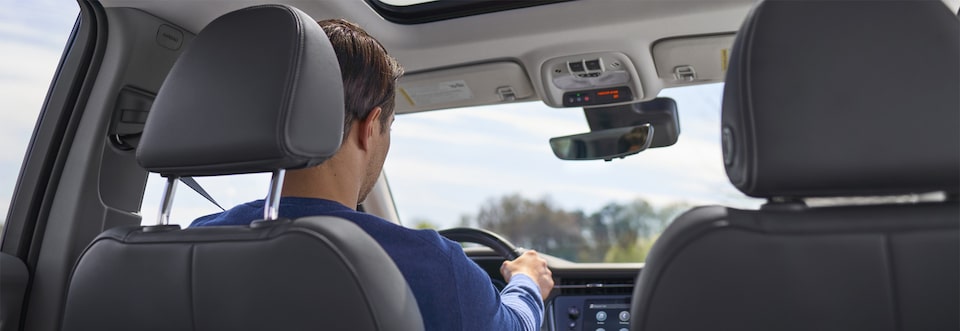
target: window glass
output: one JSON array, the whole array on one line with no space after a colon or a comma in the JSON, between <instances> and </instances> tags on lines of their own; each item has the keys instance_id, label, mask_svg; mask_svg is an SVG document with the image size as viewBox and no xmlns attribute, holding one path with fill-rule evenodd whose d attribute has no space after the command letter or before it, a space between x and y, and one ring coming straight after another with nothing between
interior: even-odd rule
<instances>
[{"instance_id":1,"label":"window glass","mask_svg":"<svg viewBox=\"0 0 960 331\"><path fill-rule=\"evenodd\" d=\"M438 0L377 0L380 2L388 5L397 6L408 6L437 1Z\"/></svg>"},{"instance_id":2,"label":"window glass","mask_svg":"<svg viewBox=\"0 0 960 331\"><path fill-rule=\"evenodd\" d=\"M391 150L385 165L398 211L404 224L420 227L441 228L466 225L486 228L505 236L516 244L570 260L584 262L642 262L650 246L669 221L694 205L719 204L737 207L757 207L761 201L746 197L729 183L722 164L719 129L722 83L663 90L660 96L673 98L677 103L681 133L676 145L646 150L636 155L611 161L561 161L554 156L548 143L549 138L589 131L582 109L553 109L540 102L519 103L418 113L398 116L394 125Z\"/></svg>"},{"instance_id":3,"label":"window glass","mask_svg":"<svg viewBox=\"0 0 960 331\"><path fill-rule=\"evenodd\" d=\"M236 205L264 198L267 194L271 173L251 174L194 178L203 188L212 197L225 209L229 209ZM186 227L196 218L222 211L218 207L183 183L178 183L170 215L170 223ZM162 195L167 180L157 174L150 173L148 179L141 208L142 224L147 225L152 225L157 223Z\"/></svg>"},{"instance_id":4,"label":"window glass","mask_svg":"<svg viewBox=\"0 0 960 331\"><path fill-rule=\"evenodd\" d=\"M22 162L40 111L67 40L70 35L79 12L77 2L69 0L0 0L0 45L0 109L0 175L0 221L5 223L10 202Z\"/></svg>"},{"instance_id":5,"label":"window glass","mask_svg":"<svg viewBox=\"0 0 960 331\"><path fill-rule=\"evenodd\" d=\"M370 7L388 21L400 24L418 24L494 12L555 3L571 0L513 1L491 0L474 0L468 1L456 0L452 1L446 0L366 0Z\"/></svg>"}]
</instances>

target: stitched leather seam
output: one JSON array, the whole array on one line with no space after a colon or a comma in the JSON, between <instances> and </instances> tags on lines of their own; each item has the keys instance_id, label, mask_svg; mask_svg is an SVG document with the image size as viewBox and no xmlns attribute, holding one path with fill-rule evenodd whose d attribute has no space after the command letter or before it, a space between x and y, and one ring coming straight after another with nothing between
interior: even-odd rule
<instances>
[{"instance_id":1,"label":"stitched leather seam","mask_svg":"<svg viewBox=\"0 0 960 331\"><path fill-rule=\"evenodd\" d=\"M894 321L895 330L903 330L901 318L901 314L899 304L899 297L895 267L892 250L893 246L890 234L884 234L883 239L884 245L883 249L886 262L886 268L888 272L890 288L890 296L892 312L892 317Z\"/></svg>"}]
</instances>

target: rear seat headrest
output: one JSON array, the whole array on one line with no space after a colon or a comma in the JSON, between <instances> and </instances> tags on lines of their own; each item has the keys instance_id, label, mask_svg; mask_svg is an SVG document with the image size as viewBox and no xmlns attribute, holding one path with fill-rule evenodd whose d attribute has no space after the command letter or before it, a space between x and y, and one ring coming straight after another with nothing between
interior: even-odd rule
<instances>
[{"instance_id":1,"label":"rear seat headrest","mask_svg":"<svg viewBox=\"0 0 960 331\"><path fill-rule=\"evenodd\" d=\"M727 74L723 105L722 134L726 171L732 183L745 194L756 197L797 197L901 194L934 191L957 192L960 184L960 38L957 17L941 1L819 1L769 0L758 5L748 16L736 38Z\"/></svg>"}]
</instances>

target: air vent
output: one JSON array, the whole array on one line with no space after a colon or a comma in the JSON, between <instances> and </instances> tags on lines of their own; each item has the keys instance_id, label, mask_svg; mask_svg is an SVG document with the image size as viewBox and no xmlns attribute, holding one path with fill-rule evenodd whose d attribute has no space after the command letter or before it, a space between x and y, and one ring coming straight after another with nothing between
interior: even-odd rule
<instances>
[{"instance_id":1,"label":"air vent","mask_svg":"<svg viewBox=\"0 0 960 331\"><path fill-rule=\"evenodd\" d=\"M560 289L560 295L610 295L614 294L623 295L632 295L634 284L634 278L628 278L599 279L581 278L565 278L560 280L560 284L555 287Z\"/></svg>"}]
</instances>

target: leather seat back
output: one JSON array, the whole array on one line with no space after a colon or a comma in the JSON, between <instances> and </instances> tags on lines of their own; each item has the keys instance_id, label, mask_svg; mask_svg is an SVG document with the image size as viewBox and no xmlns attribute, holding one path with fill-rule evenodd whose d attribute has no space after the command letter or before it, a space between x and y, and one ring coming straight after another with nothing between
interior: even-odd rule
<instances>
[{"instance_id":1,"label":"leather seat back","mask_svg":"<svg viewBox=\"0 0 960 331\"><path fill-rule=\"evenodd\" d=\"M62 325L63 330L423 330L423 325L416 301L395 263L372 238L350 221L329 217L309 217L304 219L256 221L252 225L181 229L175 225L113 228L98 236L82 254L71 275ZM321 27L299 9L281 5L265 5L233 11L211 22L182 54L167 77L153 105L136 156L145 169L162 174L174 186L178 177L234 174L271 171L275 174L268 200L278 195L284 169L307 168L322 162L337 152L343 135L344 95L337 56ZM168 193L164 205L173 199Z\"/></svg>"},{"instance_id":2,"label":"leather seat back","mask_svg":"<svg viewBox=\"0 0 960 331\"><path fill-rule=\"evenodd\" d=\"M403 277L387 255L372 238L351 222L332 217L313 217L296 220L265 222L253 227L227 226L180 230L175 225L164 228L150 227L114 228L100 235L85 251L72 276L64 325L65 330L417 330L423 329L417 304Z\"/></svg>"},{"instance_id":3,"label":"leather seat back","mask_svg":"<svg viewBox=\"0 0 960 331\"><path fill-rule=\"evenodd\" d=\"M957 200L960 183L960 55L958 19L941 1L821 1L765 0L752 10L741 28L734 45L724 92L722 127L724 161L730 182L747 195L769 199L760 210L742 210L717 206L695 208L676 219L655 242L637 282L632 302L633 330L960 330L960 228L960 207ZM917 203L913 195L933 192L943 198ZM811 197L835 201L831 206L807 205ZM856 200L868 203L843 203Z\"/></svg>"}]
</instances>

